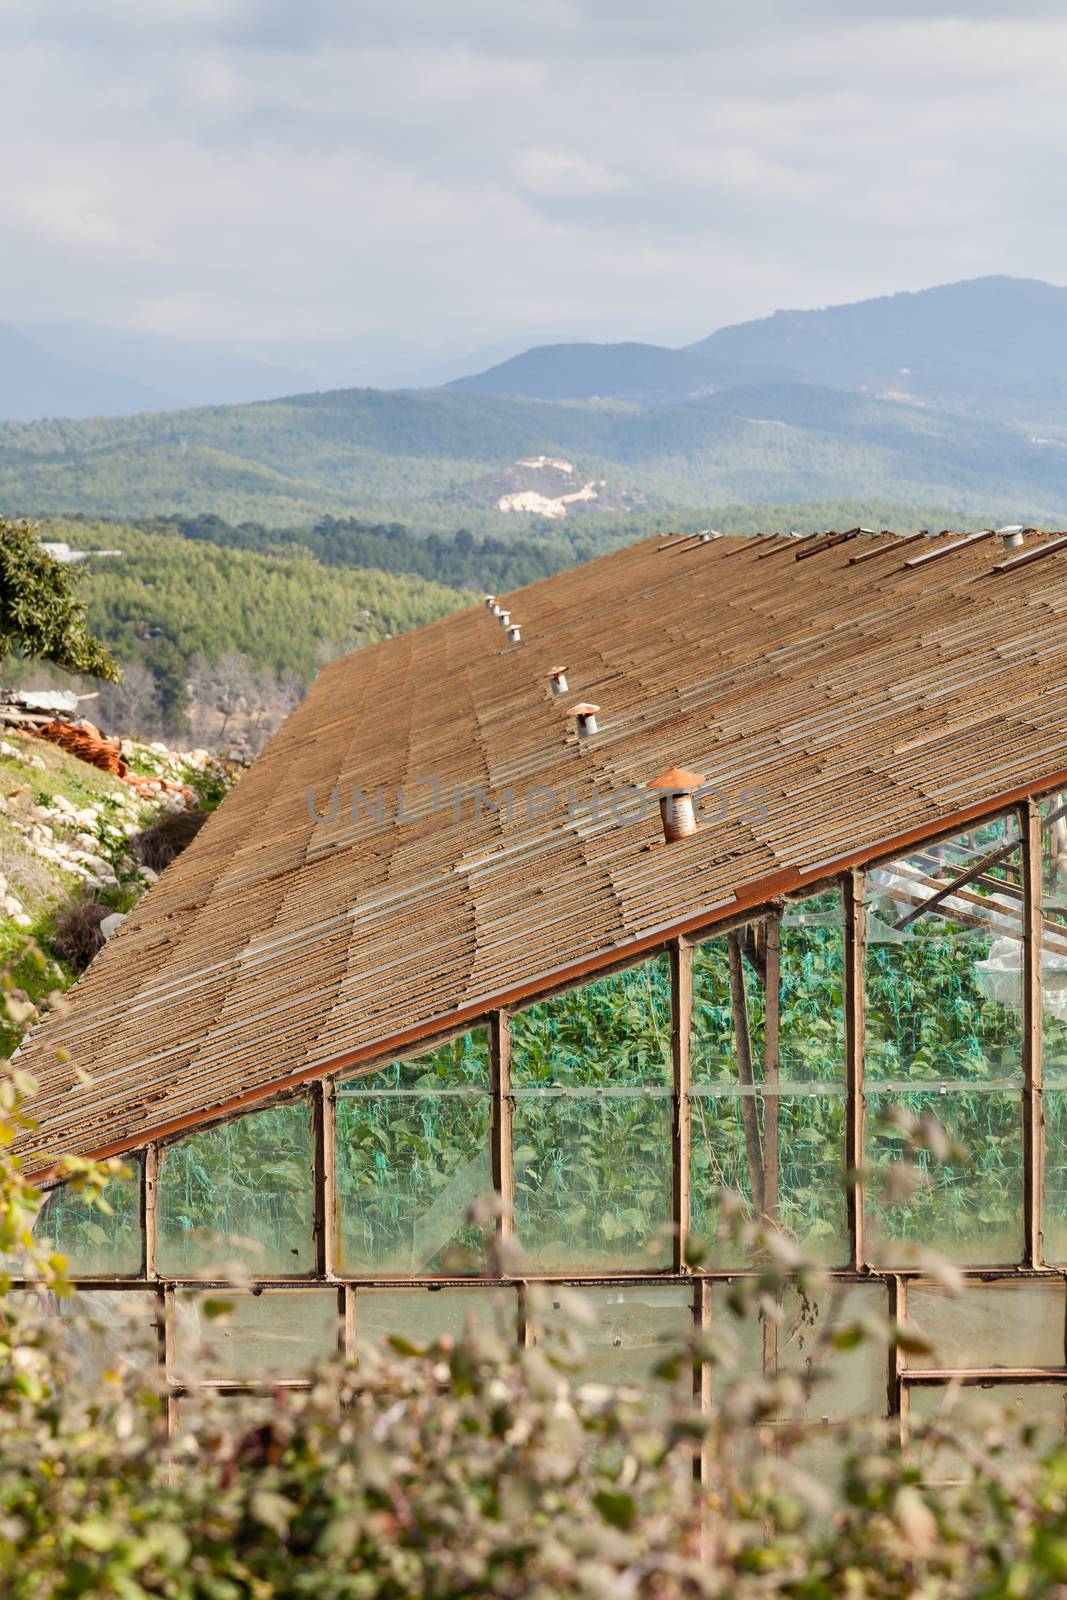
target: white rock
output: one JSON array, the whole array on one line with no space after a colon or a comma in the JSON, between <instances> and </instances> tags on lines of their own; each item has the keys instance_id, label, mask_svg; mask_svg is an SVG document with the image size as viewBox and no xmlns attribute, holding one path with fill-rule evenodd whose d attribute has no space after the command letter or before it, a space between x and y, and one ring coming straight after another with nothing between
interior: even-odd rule
<instances>
[{"instance_id":1,"label":"white rock","mask_svg":"<svg viewBox=\"0 0 1067 1600\"><path fill-rule=\"evenodd\" d=\"M99 842L96 837L86 832L81 832L76 836L75 843L80 849L88 851L95 851Z\"/></svg>"},{"instance_id":2,"label":"white rock","mask_svg":"<svg viewBox=\"0 0 1067 1600\"><path fill-rule=\"evenodd\" d=\"M105 940L110 939L126 919L126 914L115 912L102 919L100 925L100 930Z\"/></svg>"},{"instance_id":3,"label":"white rock","mask_svg":"<svg viewBox=\"0 0 1067 1600\"><path fill-rule=\"evenodd\" d=\"M32 920L29 915L24 912L18 912L13 915L12 920L19 926L24 928L32 926Z\"/></svg>"},{"instance_id":4,"label":"white rock","mask_svg":"<svg viewBox=\"0 0 1067 1600\"><path fill-rule=\"evenodd\" d=\"M146 866L142 866L141 871L141 875L145 881L152 885L159 881L159 874L152 869Z\"/></svg>"},{"instance_id":5,"label":"white rock","mask_svg":"<svg viewBox=\"0 0 1067 1600\"><path fill-rule=\"evenodd\" d=\"M13 917L23 912L23 906L21 901L14 895L9 893L4 895L3 904L4 910L8 915Z\"/></svg>"},{"instance_id":6,"label":"white rock","mask_svg":"<svg viewBox=\"0 0 1067 1600\"><path fill-rule=\"evenodd\" d=\"M148 749L155 753L166 756L170 754L167 746L161 742L157 741L149 742Z\"/></svg>"},{"instance_id":7,"label":"white rock","mask_svg":"<svg viewBox=\"0 0 1067 1600\"><path fill-rule=\"evenodd\" d=\"M46 770L46 763L42 758L34 754L27 754L22 758L25 764L29 766L33 769L42 771Z\"/></svg>"},{"instance_id":8,"label":"white rock","mask_svg":"<svg viewBox=\"0 0 1067 1600\"><path fill-rule=\"evenodd\" d=\"M20 750L6 741L0 740L0 755L9 759L21 760L23 758Z\"/></svg>"}]
</instances>

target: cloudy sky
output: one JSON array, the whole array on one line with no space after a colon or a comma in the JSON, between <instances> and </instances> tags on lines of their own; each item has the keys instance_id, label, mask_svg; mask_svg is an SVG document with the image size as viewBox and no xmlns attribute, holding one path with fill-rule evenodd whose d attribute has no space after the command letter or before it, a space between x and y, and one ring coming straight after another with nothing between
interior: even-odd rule
<instances>
[{"instance_id":1,"label":"cloudy sky","mask_svg":"<svg viewBox=\"0 0 1067 1600\"><path fill-rule=\"evenodd\" d=\"M230 339L342 366L352 381L406 382L541 341L581 337L682 343L781 306L819 305L996 271L1067 281L1067 175L1061 105L1067 54L1067 14L1060 0L989 0L330 0L0 0L0 64L5 118L0 320L25 328L66 321L187 339Z\"/></svg>"}]
</instances>

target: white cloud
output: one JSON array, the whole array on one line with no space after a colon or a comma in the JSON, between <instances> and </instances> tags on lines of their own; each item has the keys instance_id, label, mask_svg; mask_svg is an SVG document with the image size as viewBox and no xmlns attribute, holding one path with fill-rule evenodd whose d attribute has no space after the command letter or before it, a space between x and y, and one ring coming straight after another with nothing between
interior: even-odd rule
<instances>
[{"instance_id":1,"label":"white cloud","mask_svg":"<svg viewBox=\"0 0 1067 1600\"><path fill-rule=\"evenodd\" d=\"M0 65L5 110L0 315L17 324L56 316L191 335L353 340L435 352L564 337L694 340L727 320L995 271L1061 278L1067 232L1058 107L1067 28L1058 5L1020 5L1010 23L991 0L812 1L804 7L754 0L742 9L722 0L557 0L529 9L482 0L196 0L0 1L8 41Z\"/></svg>"},{"instance_id":2,"label":"white cloud","mask_svg":"<svg viewBox=\"0 0 1067 1600\"><path fill-rule=\"evenodd\" d=\"M625 187L625 180L599 162L566 151L533 148L520 151L515 161L515 169L521 185L533 194L554 198L578 198L615 192Z\"/></svg>"}]
</instances>

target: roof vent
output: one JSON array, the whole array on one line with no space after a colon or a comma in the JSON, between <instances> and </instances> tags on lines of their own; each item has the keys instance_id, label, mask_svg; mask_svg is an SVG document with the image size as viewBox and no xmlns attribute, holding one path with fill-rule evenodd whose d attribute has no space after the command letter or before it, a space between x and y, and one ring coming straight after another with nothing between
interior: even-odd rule
<instances>
[{"instance_id":1,"label":"roof vent","mask_svg":"<svg viewBox=\"0 0 1067 1600\"><path fill-rule=\"evenodd\" d=\"M1023 546L1025 529L1023 525L1009 525L996 530L1003 542L1004 548L1009 550Z\"/></svg>"},{"instance_id":2,"label":"roof vent","mask_svg":"<svg viewBox=\"0 0 1067 1600\"><path fill-rule=\"evenodd\" d=\"M507 638L510 643L517 644L521 642L521 632L520 625L516 624L508 625L507 632Z\"/></svg>"},{"instance_id":3,"label":"roof vent","mask_svg":"<svg viewBox=\"0 0 1067 1600\"><path fill-rule=\"evenodd\" d=\"M509 610L505 609L499 609L497 614L502 625L505 629L509 627L511 614Z\"/></svg>"},{"instance_id":4,"label":"roof vent","mask_svg":"<svg viewBox=\"0 0 1067 1600\"><path fill-rule=\"evenodd\" d=\"M565 667L557 667L550 670L550 679L551 691L554 696L563 694L568 691L568 686Z\"/></svg>"},{"instance_id":5,"label":"roof vent","mask_svg":"<svg viewBox=\"0 0 1067 1600\"><path fill-rule=\"evenodd\" d=\"M485 604L487 609L491 611L493 610L496 604L496 599L495 595L487 594L485 597Z\"/></svg>"},{"instance_id":6,"label":"roof vent","mask_svg":"<svg viewBox=\"0 0 1067 1600\"><path fill-rule=\"evenodd\" d=\"M501 617L502 608L495 596L489 609L491 613L495 618Z\"/></svg>"},{"instance_id":7,"label":"roof vent","mask_svg":"<svg viewBox=\"0 0 1067 1600\"><path fill-rule=\"evenodd\" d=\"M659 802L664 838L667 843L676 842L694 834L697 829L692 793L707 781L704 775L677 768L671 768L652 781L648 788L659 792Z\"/></svg>"},{"instance_id":8,"label":"roof vent","mask_svg":"<svg viewBox=\"0 0 1067 1600\"><path fill-rule=\"evenodd\" d=\"M584 738L596 733L598 729L596 714L600 708L597 704L581 703L572 708L569 715L576 719L576 733L579 738Z\"/></svg>"}]
</instances>

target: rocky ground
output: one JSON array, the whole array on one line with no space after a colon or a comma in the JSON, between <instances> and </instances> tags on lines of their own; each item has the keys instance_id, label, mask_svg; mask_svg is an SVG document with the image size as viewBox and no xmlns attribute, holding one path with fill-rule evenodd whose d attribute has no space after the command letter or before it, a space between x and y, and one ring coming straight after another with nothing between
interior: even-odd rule
<instances>
[{"instance_id":1,"label":"rocky ground","mask_svg":"<svg viewBox=\"0 0 1067 1600\"><path fill-rule=\"evenodd\" d=\"M167 811L216 805L240 773L238 768L204 750L176 753L161 745L121 740L121 755L129 770L125 779L106 772L37 737L8 728L0 730L0 962L10 962L25 997L40 1008L52 991L67 987L76 975L52 947L56 926L70 907L87 898L98 902L105 911L104 933L108 935L159 876L137 857L136 837ZM15 1044L0 1026L0 1055Z\"/></svg>"}]
</instances>

